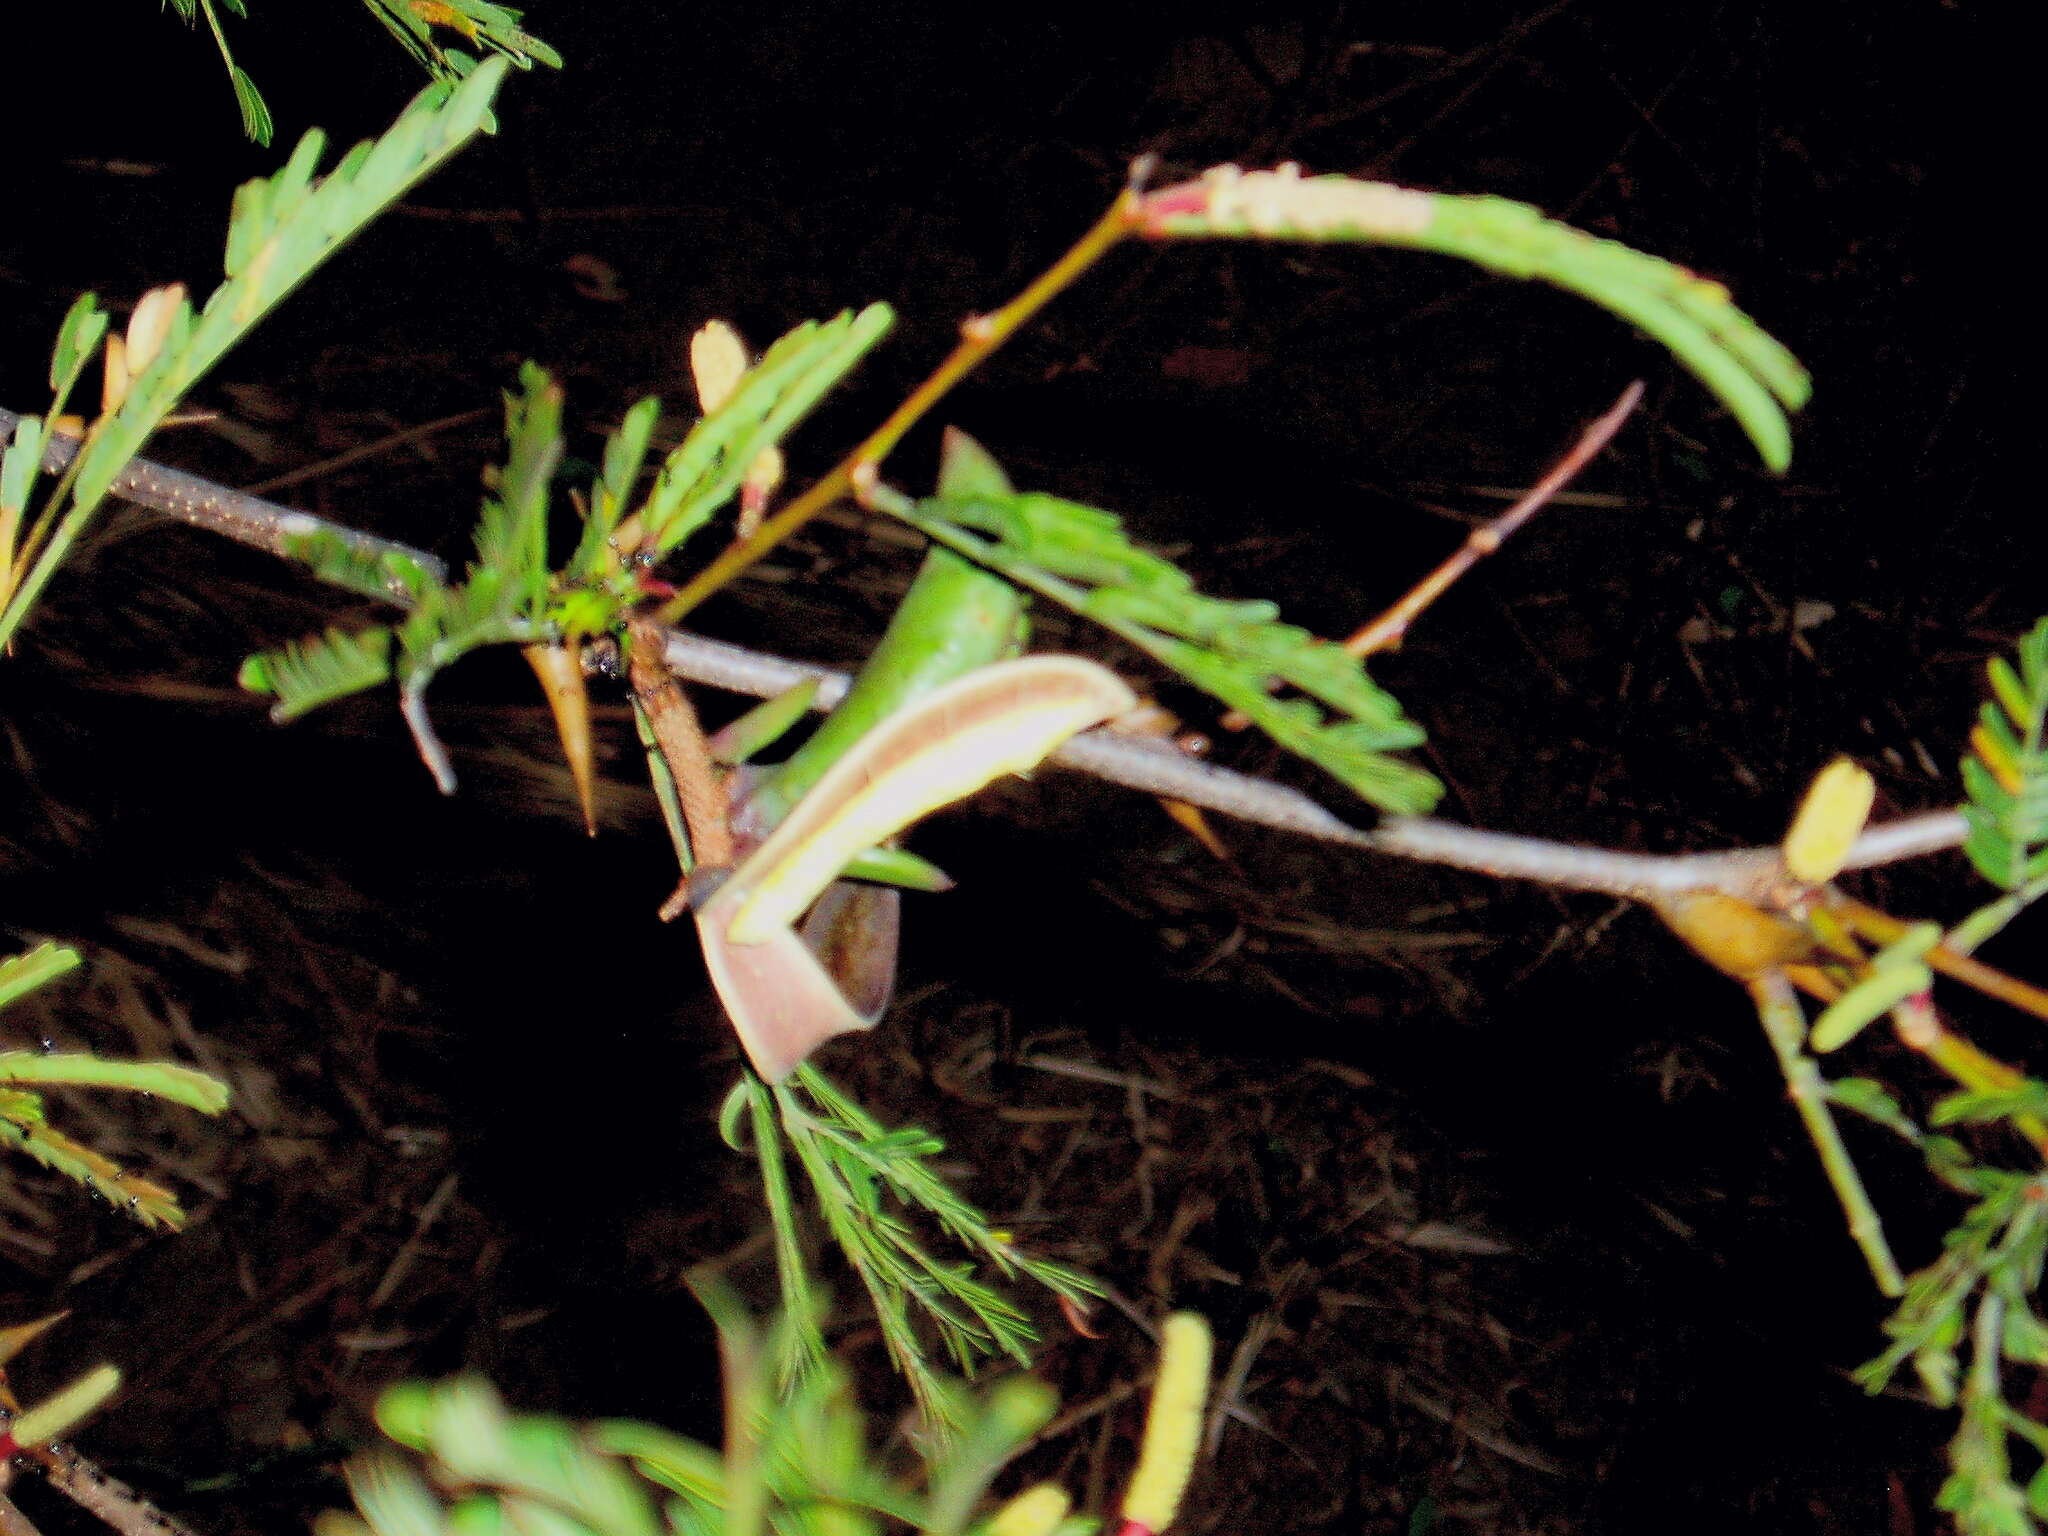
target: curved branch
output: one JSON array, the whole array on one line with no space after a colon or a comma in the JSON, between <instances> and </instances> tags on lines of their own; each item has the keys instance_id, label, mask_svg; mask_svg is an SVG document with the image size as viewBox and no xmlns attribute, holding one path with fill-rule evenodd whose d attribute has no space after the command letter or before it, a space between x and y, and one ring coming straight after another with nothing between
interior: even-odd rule
<instances>
[{"instance_id":1,"label":"curved branch","mask_svg":"<svg viewBox=\"0 0 2048 1536\"><path fill-rule=\"evenodd\" d=\"M1351 825L1299 790L1184 755L1158 738L1121 734L1105 726L1072 739L1050 760L1115 783L1316 840L1491 875L1648 901L1687 891L1714 890L1768 906L1787 881L1775 846L1668 856L1610 850L1463 826L1431 817L1388 818L1371 830ZM115 482L116 493L128 500L272 553L289 554L295 540L319 531L340 535L369 553L396 552L438 570L441 562L412 547L359 532L139 458ZM811 707L828 711L844 694L850 679L834 669L753 651L685 631L669 629L663 657L679 678L763 698L813 680L819 685ZM1866 830L1843 865L1858 870L1958 847L1966 830L1959 810L1925 812ZM53 437L45 463L60 468L76 445ZM0 440L10 436L19 417L0 409Z\"/></svg>"}]
</instances>

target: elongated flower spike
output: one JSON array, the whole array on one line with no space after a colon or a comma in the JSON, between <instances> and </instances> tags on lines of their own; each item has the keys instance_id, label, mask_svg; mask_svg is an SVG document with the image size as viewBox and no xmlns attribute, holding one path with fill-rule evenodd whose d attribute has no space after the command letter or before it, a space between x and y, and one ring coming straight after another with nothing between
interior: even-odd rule
<instances>
[{"instance_id":1,"label":"elongated flower spike","mask_svg":"<svg viewBox=\"0 0 2048 1536\"><path fill-rule=\"evenodd\" d=\"M1179 1312L1168 1317L1161 1328L1159 1369L1136 1468L1121 1509L1124 1522L1117 1536L1155 1536L1174 1521L1200 1449L1203 1413L1209 1389L1213 1344L1208 1322L1197 1313Z\"/></svg>"}]
</instances>

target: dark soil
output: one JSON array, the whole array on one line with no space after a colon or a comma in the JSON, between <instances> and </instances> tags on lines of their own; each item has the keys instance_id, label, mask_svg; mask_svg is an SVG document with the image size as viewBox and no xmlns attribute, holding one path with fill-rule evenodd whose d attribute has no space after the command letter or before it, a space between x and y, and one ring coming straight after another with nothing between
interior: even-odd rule
<instances>
[{"instance_id":1,"label":"dark soil","mask_svg":"<svg viewBox=\"0 0 2048 1536\"><path fill-rule=\"evenodd\" d=\"M1340 633L1389 602L1639 376L1649 404L1575 490L1444 600L1379 672L1427 726L1451 817L1660 852L1771 840L1811 771L1844 750L1876 772L1887 812L1949 804L1982 669L2041 609L2038 516L2011 501L1991 328L2008 322L1995 236L1974 14L1934 3L1670 10L1594 0L1513 14L1489 5L1062 7L984 19L956 6L535 5L528 18L572 66L507 86L500 136L475 148L310 282L200 392L220 421L162 436L151 452L232 484L259 483L440 417L482 414L278 493L313 511L460 554L503 389L530 355L566 380L579 454L641 393L688 403L687 336L723 316L761 344L801 320L879 298L901 311L897 337L791 447L796 475L820 471L939 357L960 319L1010 296L1096 216L1142 152L1174 179L1229 158L1509 195L1722 278L1817 374L1791 475L1772 480L1698 386L1653 346L1578 302L1417 255L1217 246L1119 251L945 407L1030 485L1117 508L1219 593L1280 598L1299 623ZM1051 774L938 819L918 844L963 879L954 896L914 901L898 1011L823 1064L883 1117L937 1130L958 1184L1021 1238L1112 1286L1098 1342L1048 1316L1043 1368L1073 1411L1033 1458L1102 1504L1128 1468L1149 1346L1130 1318L1193 1305L1214 1319L1237 1403L1189 1511L1189 1531L1927 1533L1949 1417L1851 1383L1883 1316L1742 998L1634 909L1380 863L1229 825L1219 864L1140 798ZM717 1365L683 1272L759 1239L754 1175L712 1128L737 1061L686 935L653 921L675 875L620 709L608 711L604 836L584 839L524 668L487 656L436 685L463 793L439 798L381 696L276 729L233 682L243 654L351 615L337 598L268 561L128 512L106 523L7 662L0 912L12 934L78 943L91 968L7 1016L7 1036L186 1059L230 1074L238 1096L223 1124L98 1097L61 1105L67 1128L173 1185L194 1212L183 1235L149 1237L18 1162L0 1187L0 1323L72 1309L15 1376L37 1392L104 1357L132 1378L85 1446L206 1532L285 1531L344 1496L331 1473L385 1382L476 1366L522 1407L637 1416L716 1436ZM82 286L120 307L160 280L212 284L231 185L281 158L243 146L206 38L139 7L112 38L17 35L18 60L78 78L75 115L7 113L9 219L0 225L0 403L36 410L55 321ZM816 527L694 622L762 649L847 664L878 632L915 556L846 519ZM315 122L344 144L382 127L417 84L356 7L264 4L230 30L290 139ZM1880 1145L1858 1143L1915 1265L1955 1214ZM1956 858L1864 883L1896 911L1955 914L1973 897ZM873 1332L848 1304L838 1334L876 1406L898 1408ZM922 431L892 464L900 484L927 483L936 439ZM1273 752L1235 740L1231 762L1286 774ZM1858 1068L1923 1084L1876 1045ZM2024 968L2038 923L1990 957ZM1047 613L1045 644L1099 644Z\"/></svg>"}]
</instances>

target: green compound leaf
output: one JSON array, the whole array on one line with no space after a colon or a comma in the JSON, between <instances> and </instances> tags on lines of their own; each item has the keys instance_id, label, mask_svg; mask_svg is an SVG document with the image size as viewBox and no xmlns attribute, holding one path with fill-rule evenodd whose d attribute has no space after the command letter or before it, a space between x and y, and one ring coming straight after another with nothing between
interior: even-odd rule
<instances>
[{"instance_id":1,"label":"green compound leaf","mask_svg":"<svg viewBox=\"0 0 2048 1536\"><path fill-rule=\"evenodd\" d=\"M660 401L652 396L637 401L607 440L599 479L590 488L584 532L562 575L567 584L600 580L615 562L610 546L638 482L660 414Z\"/></svg>"},{"instance_id":2,"label":"green compound leaf","mask_svg":"<svg viewBox=\"0 0 2048 1536\"><path fill-rule=\"evenodd\" d=\"M270 114L254 84L233 58L213 0L169 0L173 9L189 27L202 13L229 75L237 100L245 136L259 145L268 147L274 130ZM244 0L220 0L220 5L232 15L246 17Z\"/></svg>"},{"instance_id":3,"label":"green compound leaf","mask_svg":"<svg viewBox=\"0 0 2048 1536\"><path fill-rule=\"evenodd\" d=\"M236 194L227 243L225 280L198 311L178 284L146 294L130 327L129 367L136 371L117 407L93 422L69 471L69 505L58 519L53 505L36 524L40 541L32 563L0 612L0 646L6 645L121 472L180 399L264 314L377 214L442 163L479 131L506 66L493 60L453 90L436 86L423 93L380 140L356 146L325 179L312 176L325 141L318 132L308 133L276 176L247 183ZM66 315L51 374L60 392L75 378L88 342L105 324L93 307L83 302Z\"/></svg>"},{"instance_id":4,"label":"green compound leaf","mask_svg":"<svg viewBox=\"0 0 2048 1536\"><path fill-rule=\"evenodd\" d=\"M48 1124L40 1096L30 1092L0 1089L0 1147L12 1147L57 1174L83 1185L148 1228L161 1225L175 1229L183 1224L184 1214L170 1191L125 1170L118 1164Z\"/></svg>"},{"instance_id":5,"label":"green compound leaf","mask_svg":"<svg viewBox=\"0 0 2048 1536\"><path fill-rule=\"evenodd\" d=\"M441 584L439 575L410 555L393 550L379 541L340 528L326 528L289 538L285 552L306 564L316 578L378 601L404 600L416 603Z\"/></svg>"},{"instance_id":6,"label":"green compound leaf","mask_svg":"<svg viewBox=\"0 0 2048 1536\"><path fill-rule=\"evenodd\" d=\"M507 396L508 461L492 474L476 536L477 557L458 586L443 585L424 565L406 556L356 547L345 534L317 534L294 542L293 551L324 578L386 600L403 598L411 609L395 629L373 628L352 635L337 630L246 660L240 676L243 687L277 696L273 716L281 721L397 676L403 712L424 759L444 792L454 792L454 773L425 713L424 692L435 675L473 649L500 643L526 644L548 637L548 609L551 599L546 540L550 488L564 448L561 430L562 392L546 371L530 363L521 370L521 389ZM592 608L592 629L608 627L615 606L598 600Z\"/></svg>"},{"instance_id":7,"label":"green compound leaf","mask_svg":"<svg viewBox=\"0 0 2048 1536\"><path fill-rule=\"evenodd\" d=\"M274 122L266 103L250 76L238 65L230 64L230 78L241 116L241 123L245 136L258 145L268 147L274 136Z\"/></svg>"},{"instance_id":8,"label":"green compound leaf","mask_svg":"<svg viewBox=\"0 0 2048 1536\"><path fill-rule=\"evenodd\" d=\"M92 293L84 293L73 303L60 326L58 340L53 351L49 382L53 397L49 414L54 416L62 412L72 389L85 368L96 358L109 325L109 318Z\"/></svg>"},{"instance_id":9,"label":"green compound leaf","mask_svg":"<svg viewBox=\"0 0 2048 1536\"><path fill-rule=\"evenodd\" d=\"M433 9L440 24L506 58L515 67L525 70L537 64L561 68L562 57L551 47L519 27L523 11L484 0L445 0ZM434 41L433 24L420 14L427 9L398 0L363 0L370 12L420 65L438 78L459 79L476 68L476 59L458 49L443 49Z\"/></svg>"},{"instance_id":10,"label":"green compound leaf","mask_svg":"<svg viewBox=\"0 0 2048 1536\"><path fill-rule=\"evenodd\" d=\"M643 548L656 557L672 552L738 491L745 474L762 451L777 444L890 330L895 317L888 305L874 304L858 312L845 311L828 322L806 322L777 341L745 375L724 404L701 419L665 462L640 516Z\"/></svg>"},{"instance_id":11,"label":"green compound leaf","mask_svg":"<svg viewBox=\"0 0 2048 1536\"><path fill-rule=\"evenodd\" d=\"M185 1216L169 1191L134 1174L49 1124L40 1092L11 1084L105 1088L152 1094L208 1114L217 1114L228 1104L228 1086L203 1073L171 1063L107 1061L89 1054L18 1050L0 1052L0 1146L11 1146L50 1169L89 1188L146 1226L179 1227ZM67 946L47 943L0 961L0 1008L79 965L79 952Z\"/></svg>"},{"instance_id":12,"label":"green compound leaf","mask_svg":"<svg viewBox=\"0 0 2048 1536\"><path fill-rule=\"evenodd\" d=\"M282 724L317 707L385 682L390 676L391 631L380 626L352 634L336 629L245 659L237 678L243 689L276 697L271 717Z\"/></svg>"},{"instance_id":13,"label":"green compound leaf","mask_svg":"<svg viewBox=\"0 0 2048 1536\"><path fill-rule=\"evenodd\" d=\"M45 942L32 949L0 960L0 1009L82 964L78 950L52 942Z\"/></svg>"},{"instance_id":14,"label":"green compound leaf","mask_svg":"<svg viewBox=\"0 0 2048 1536\"><path fill-rule=\"evenodd\" d=\"M544 598L548 587L547 522L552 477L563 456L562 420L563 390L545 370L530 361L521 367L519 392L506 394L507 463L490 476L494 494L486 497L476 534L477 568L503 577L510 599L523 613L533 613Z\"/></svg>"},{"instance_id":15,"label":"green compound leaf","mask_svg":"<svg viewBox=\"0 0 2048 1536\"><path fill-rule=\"evenodd\" d=\"M227 1086L210 1075L172 1063L108 1061L85 1053L46 1053L38 1051L0 1051L0 1082L108 1088L154 1095L210 1115L222 1112L230 1099Z\"/></svg>"},{"instance_id":16,"label":"green compound leaf","mask_svg":"<svg viewBox=\"0 0 2048 1536\"><path fill-rule=\"evenodd\" d=\"M878 505L970 559L1105 626L1248 718L1280 744L1328 771L1368 802L1390 813L1419 814L1432 807L1442 790L1432 775L1387 754L1422 744L1424 734L1346 650L1278 620L1278 607L1270 602L1222 600L1201 595L1178 566L1131 543L1118 518L1104 510L1046 495L1014 493L940 496L918 502L878 497ZM1275 683L1299 690L1295 698L1274 697Z\"/></svg>"},{"instance_id":17,"label":"green compound leaf","mask_svg":"<svg viewBox=\"0 0 2048 1536\"><path fill-rule=\"evenodd\" d=\"M380 139L359 144L323 179L312 176L325 141L317 130L307 134L275 177L249 182L237 191L227 244L226 279L195 317L190 305L182 305L158 354L113 417L80 453L76 497L79 506L95 506L121 468L182 396L254 323L380 212L441 164L478 132L505 68L485 66L455 91L431 87Z\"/></svg>"},{"instance_id":18,"label":"green compound leaf","mask_svg":"<svg viewBox=\"0 0 2048 1536\"><path fill-rule=\"evenodd\" d=\"M1497 197L1434 194L1338 176L1303 177L1296 166L1250 173L1225 165L1190 183L1157 191L1143 199L1140 228L1148 235L1304 240L1398 246L1453 255L1506 277L1547 282L1607 308L1665 346L1733 413L1768 467L1781 474L1790 463L1791 443L1787 413L1801 409L1810 398L1810 377L1796 359L1734 304L1725 286L1674 264L1554 221L1532 206Z\"/></svg>"},{"instance_id":19,"label":"green compound leaf","mask_svg":"<svg viewBox=\"0 0 2048 1536\"><path fill-rule=\"evenodd\" d=\"M744 1531L789 1536L879 1536L895 1529L948 1534L966 1529L996 1474L1050 1419L1057 1402L1049 1387L1029 1378L1009 1378L978 1394L951 1380L939 1384L955 1434L923 1432L875 1446L844 1367L830 1360L800 1382L777 1383L774 1368L791 1321L786 1315L764 1330L720 1284L698 1277L691 1282L718 1327L725 1379L726 1431L721 1449L645 1423L607 1419L583 1424L508 1412L491 1386L474 1376L390 1388L375 1405L376 1424L397 1446L355 1458L347 1474L362 1519L328 1513L316 1523L321 1536L725 1536ZM1093 1529L1092 1523L1063 1527L1071 1533Z\"/></svg>"},{"instance_id":20,"label":"green compound leaf","mask_svg":"<svg viewBox=\"0 0 2048 1536\"><path fill-rule=\"evenodd\" d=\"M2048 741L2044 741L2044 721L2048 721L2048 618L2043 619L2018 643L2013 664L1996 657L1986 667L1992 696L1981 708L1978 724L1971 736L1973 752L1961 765L1968 802L1962 810L1969 830L1963 848L1980 874L1998 888L2014 893L2048 879Z\"/></svg>"},{"instance_id":21,"label":"green compound leaf","mask_svg":"<svg viewBox=\"0 0 2048 1536\"><path fill-rule=\"evenodd\" d=\"M946 1262L927 1251L901 1212L926 1216L966 1253L1006 1278L1023 1275L1076 1305L1098 1290L1079 1273L1021 1252L930 1168L943 1147L937 1138L913 1126L890 1131L807 1064L773 1089L750 1077L742 1088L751 1111L751 1135L776 1212L777 1245L788 1245L782 1276L785 1304L791 1318L816 1315L788 1205L784 1145L813 1185L824 1224L870 1297L890 1356L933 1426L959 1425L958 1402L927 1359L921 1330L931 1328L962 1371L991 1355L1006 1354L1024 1364L1035 1337L1026 1314L975 1276L971 1262ZM824 1361L815 1323L785 1330L777 1365L785 1383L816 1375ZM727 1139L736 1141L738 1092L728 1103Z\"/></svg>"}]
</instances>

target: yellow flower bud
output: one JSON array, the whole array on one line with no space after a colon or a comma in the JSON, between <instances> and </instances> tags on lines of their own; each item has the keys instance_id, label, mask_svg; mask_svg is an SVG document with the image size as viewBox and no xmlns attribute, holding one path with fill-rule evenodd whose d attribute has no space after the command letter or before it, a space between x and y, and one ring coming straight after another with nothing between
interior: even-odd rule
<instances>
[{"instance_id":1,"label":"yellow flower bud","mask_svg":"<svg viewBox=\"0 0 2048 1536\"><path fill-rule=\"evenodd\" d=\"M1824 884L1840 872L1843 863L1867 821L1874 800L1875 784L1870 774L1847 757L1838 757L1815 777L1783 842L1783 858L1792 875L1805 884Z\"/></svg>"}]
</instances>

